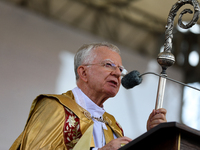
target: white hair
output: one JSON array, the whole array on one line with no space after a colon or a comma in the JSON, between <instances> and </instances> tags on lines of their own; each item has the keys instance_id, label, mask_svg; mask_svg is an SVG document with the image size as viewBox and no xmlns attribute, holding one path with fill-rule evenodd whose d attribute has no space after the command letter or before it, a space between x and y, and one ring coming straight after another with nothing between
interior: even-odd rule
<instances>
[{"instance_id":1,"label":"white hair","mask_svg":"<svg viewBox=\"0 0 200 150\"><path fill-rule=\"evenodd\" d=\"M77 81L79 78L79 76L77 72L78 67L82 65L82 64L86 64L90 63L96 58L96 54L91 53L95 50L95 49L99 47L104 46L108 47L109 49L118 53L119 55L120 53L120 51L118 47L110 43L104 42L100 43L95 43L89 44L85 44L79 48L76 54L75 53L74 62L74 68L76 79ZM93 54L92 56L91 58L91 54Z\"/></svg>"}]
</instances>

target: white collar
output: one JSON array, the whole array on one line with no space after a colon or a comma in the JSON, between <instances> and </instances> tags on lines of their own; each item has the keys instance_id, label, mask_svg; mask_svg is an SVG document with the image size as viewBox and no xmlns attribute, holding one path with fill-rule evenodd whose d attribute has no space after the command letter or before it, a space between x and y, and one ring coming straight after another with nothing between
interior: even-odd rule
<instances>
[{"instance_id":1,"label":"white collar","mask_svg":"<svg viewBox=\"0 0 200 150\"><path fill-rule=\"evenodd\" d=\"M103 129L107 130L107 128L105 124L105 122L97 121L99 120L94 117L103 119L103 115L105 111L105 110L97 105L86 95L77 87L75 87L72 91L74 95L76 103L88 111L91 115L94 122L93 134L94 140L96 146L99 147L103 146L105 142L105 139Z\"/></svg>"},{"instance_id":2,"label":"white collar","mask_svg":"<svg viewBox=\"0 0 200 150\"><path fill-rule=\"evenodd\" d=\"M93 117L97 117L98 118L102 117L105 112L105 110L97 105L86 95L77 87L75 87L72 91L74 95L76 103L78 104L89 112Z\"/></svg>"}]
</instances>

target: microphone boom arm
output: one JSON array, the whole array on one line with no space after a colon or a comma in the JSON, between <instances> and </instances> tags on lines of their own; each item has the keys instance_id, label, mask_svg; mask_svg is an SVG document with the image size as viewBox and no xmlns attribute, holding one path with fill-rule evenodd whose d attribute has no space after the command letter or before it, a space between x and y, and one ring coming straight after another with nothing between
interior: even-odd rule
<instances>
[{"instance_id":1,"label":"microphone boom arm","mask_svg":"<svg viewBox=\"0 0 200 150\"><path fill-rule=\"evenodd\" d=\"M190 88L192 88L196 90L200 91L200 89L194 87L187 84L181 82L173 79L166 76L160 75L153 72L148 72L144 73L138 76L141 77L144 75L149 74L153 74L157 76L162 77L168 80L175 82L184 86L186 86Z\"/></svg>"}]
</instances>

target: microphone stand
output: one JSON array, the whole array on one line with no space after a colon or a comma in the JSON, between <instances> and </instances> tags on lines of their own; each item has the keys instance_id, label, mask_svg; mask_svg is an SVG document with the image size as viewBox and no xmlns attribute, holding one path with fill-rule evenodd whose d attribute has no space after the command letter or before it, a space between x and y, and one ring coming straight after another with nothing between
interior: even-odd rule
<instances>
[{"instance_id":1,"label":"microphone stand","mask_svg":"<svg viewBox=\"0 0 200 150\"><path fill-rule=\"evenodd\" d=\"M144 73L138 76L141 77L147 74L152 74L157 76L162 77L173 82L180 84L184 86L186 86L190 88L194 89L198 91L200 91L200 89L194 87L181 82L174 79L170 78L166 76L160 75L156 73L152 72L148 72Z\"/></svg>"},{"instance_id":2,"label":"microphone stand","mask_svg":"<svg viewBox=\"0 0 200 150\"><path fill-rule=\"evenodd\" d=\"M174 21L174 19L177 13L180 8L181 7L186 4L189 4L193 6L195 11L192 19L188 24L184 25L182 22L182 16L187 13L193 14L192 10L188 9L185 9L180 13L178 21L178 25L182 28L187 29L193 26L197 21L199 17L200 9L197 0L178 0L178 2L172 6L172 7L169 14L167 22L165 34L165 38L164 51L159 54L157 58L157 61L162 68L161 77L160 75L159 80L157 94L155 108L156 110L160 108L162 108L164 96L165 87L166 83L166 79L167 75L166 71L168 67L172 66L175 62L175 58L173 54L171 53L172 47L172 40L173 36L172 33Z\"/></svg>"}]
</instances>

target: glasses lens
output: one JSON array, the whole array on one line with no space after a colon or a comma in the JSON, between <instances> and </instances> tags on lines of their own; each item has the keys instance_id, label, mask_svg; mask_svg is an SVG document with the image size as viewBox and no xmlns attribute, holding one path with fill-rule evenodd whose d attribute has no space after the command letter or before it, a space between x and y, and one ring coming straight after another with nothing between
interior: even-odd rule
<instances>
[{"instance_id":1,"label":"glasses lens","mask_svg":"<svg viewBox=\"0 0 200 150\"><path fill-rule=\"evenodd\" d=\"M102 65L106 68L113 71L117 69L117 65L116 67L115 63L113 63L113 62L109 60L106 60L102 62ZM119 69L122 75L123 76L127 74L127 70L122 66L118 66Z\"/></svg>"}]
</instances>

